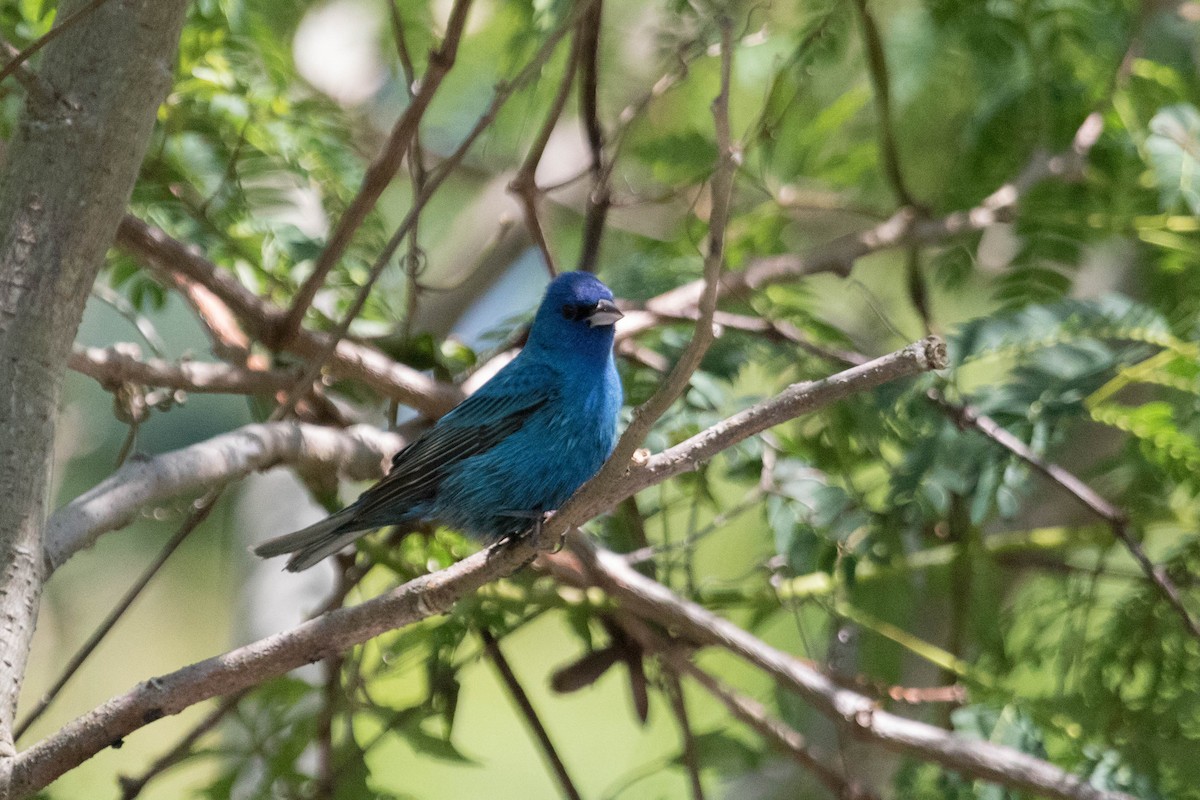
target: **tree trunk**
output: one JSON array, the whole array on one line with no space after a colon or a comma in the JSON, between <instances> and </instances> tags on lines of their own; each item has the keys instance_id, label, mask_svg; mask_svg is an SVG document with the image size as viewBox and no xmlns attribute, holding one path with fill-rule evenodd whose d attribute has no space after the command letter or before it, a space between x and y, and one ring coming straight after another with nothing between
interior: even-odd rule
<instances>
[{"instance_id":1,"label":"tree trunk","mask_svg":"<svg viewBox=\"0 0 1200 800\"><path fill-rule=\"evenodd\" d=\"M13 749L13 721L37 611L42 579L41 538L52 459L54 426L62 376L88 293L129 199L153 127L156 111L171 83L175 52L188 0L108 0L47 45L0 180L0 385L7 397L0 405L0 656L0 798L7 798ZM57 8L60 21L87 5L87 0L63 0Z\"/></svg>"}]
</instances>

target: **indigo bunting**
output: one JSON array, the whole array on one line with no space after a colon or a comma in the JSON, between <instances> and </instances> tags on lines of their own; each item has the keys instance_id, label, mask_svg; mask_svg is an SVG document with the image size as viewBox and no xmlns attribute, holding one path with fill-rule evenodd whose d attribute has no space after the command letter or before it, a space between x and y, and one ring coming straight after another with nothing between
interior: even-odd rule
<instances>
[{"instance_id":1,"label":"indigo bunting","mask_svg":"<svg viewBox=\"0 0 1200 800\"><path fill-rule=\"evenodd\" d=\"M623 316L614 305L612 292L593 275L568 271L550 282L520 354L474 393L396 455L388 475L344 509L307 528L271 540L254 549L262 557L293 553L285 567L291 571L305 570L372 529L435 520L486 542L520 534L568 499L576 489L597 472L614 447L622 391L613 356L614 323Z\"/></svg>"}]
</instances>

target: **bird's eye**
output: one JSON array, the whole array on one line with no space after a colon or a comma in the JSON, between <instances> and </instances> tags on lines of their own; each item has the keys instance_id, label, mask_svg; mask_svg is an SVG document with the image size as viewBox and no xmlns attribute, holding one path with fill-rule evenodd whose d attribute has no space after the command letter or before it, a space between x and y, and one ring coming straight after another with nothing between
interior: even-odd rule
<instances>
[{"instance_id":1,"label":"bird's eye","mask_svg":"<svg viewBox=\"0 0 1200 800\"><path fill-rule=\"evenodd\" d=\"M568 320L574 321L584 319L592 313L595 309L595 305L581 304L564 304L561 309L562 316Z\"/></svg>"}]
</instances>

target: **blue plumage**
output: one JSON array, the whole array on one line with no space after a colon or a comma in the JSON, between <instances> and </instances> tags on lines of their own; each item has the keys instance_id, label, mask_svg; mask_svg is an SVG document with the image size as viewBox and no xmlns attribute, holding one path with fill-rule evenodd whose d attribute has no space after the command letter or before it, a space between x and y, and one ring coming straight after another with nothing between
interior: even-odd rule
<instances>
[{"instance_id":1,"label":"blue plumage","mask_svg":"<svg viewBox=\"0 0 1200 800\"><path fill-rule=\"evenodd\" d=\"M391 472L345 509L303 530L268 541L254 551L264 557L293 552L286 569L303 570L375 528L434 520L488 542L523 532L544 512L555 509L600 468L614 446L622 393L613 358L614 324L620 317L608 287L588 273L572 272L558 276L548 287L521 353L482 387L394 457Z\"/></svg>"}]
</instances>

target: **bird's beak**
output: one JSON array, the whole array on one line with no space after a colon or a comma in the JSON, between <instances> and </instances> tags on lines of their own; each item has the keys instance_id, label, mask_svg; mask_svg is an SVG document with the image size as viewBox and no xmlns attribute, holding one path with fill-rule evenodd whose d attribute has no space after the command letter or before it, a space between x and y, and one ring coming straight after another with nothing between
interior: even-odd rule
<instances>
[{"instance_id":1,"label":"bird's beak","mask_svg":"<svg viewBox=\"0 0 1200 800\"><path fill-rule=\"evenodd\" d=\"M611 326L624 316L613 302L609 300L601 300L597 305L594 311L586 317L588 323L590 327Z\"/></svg>"}]
</instances>

